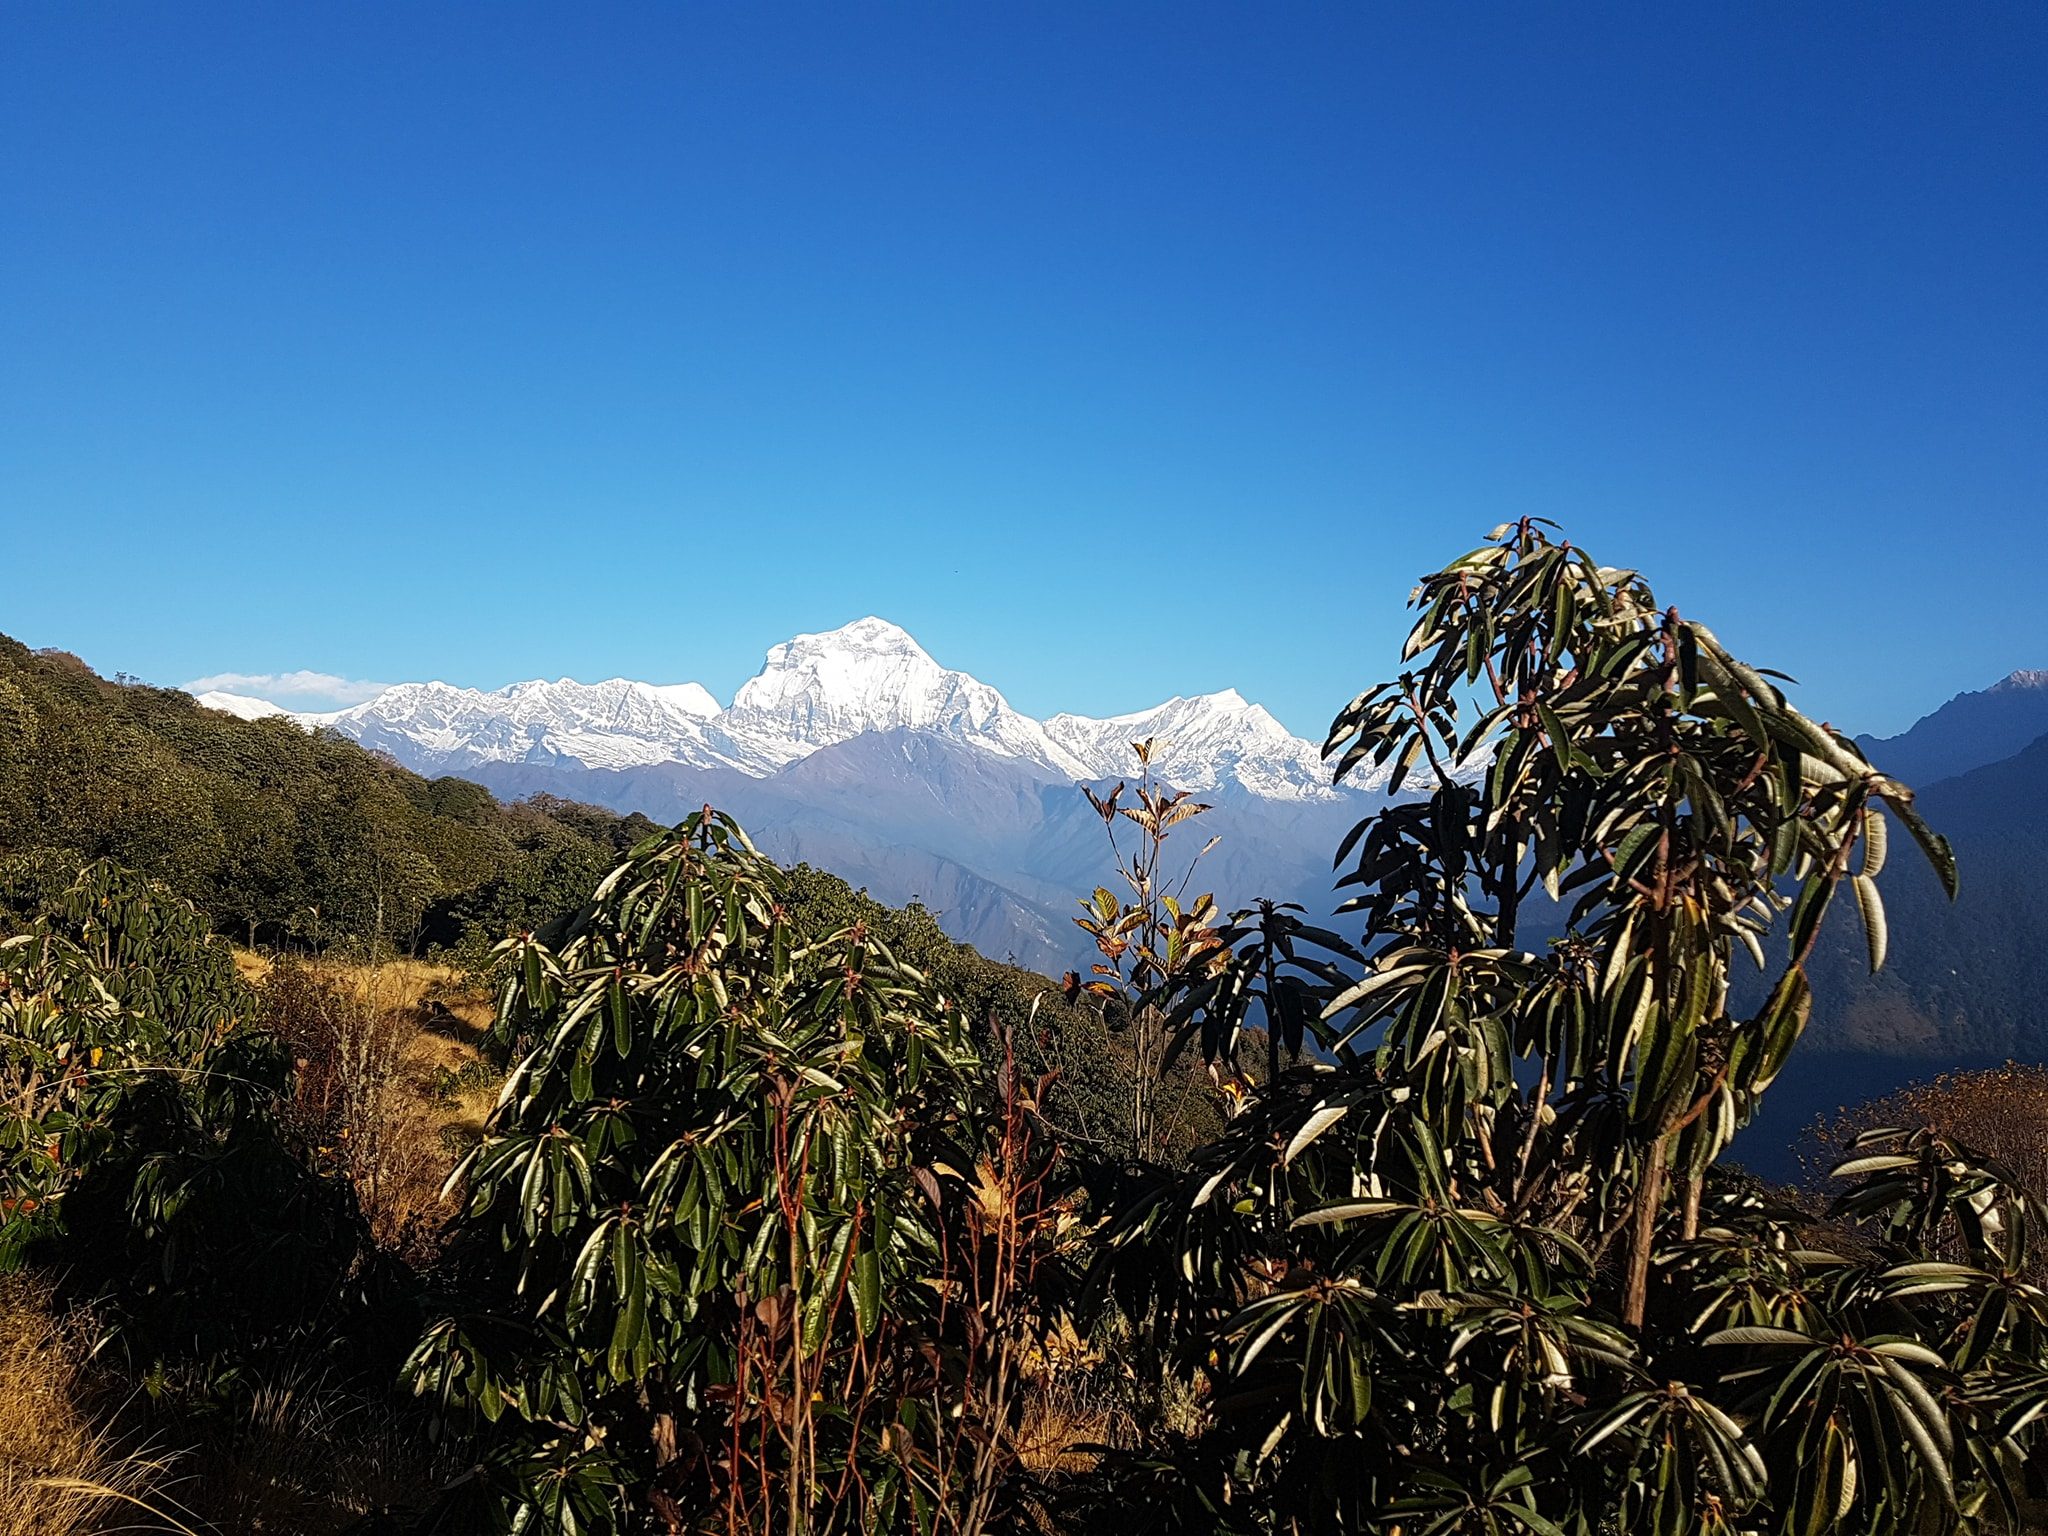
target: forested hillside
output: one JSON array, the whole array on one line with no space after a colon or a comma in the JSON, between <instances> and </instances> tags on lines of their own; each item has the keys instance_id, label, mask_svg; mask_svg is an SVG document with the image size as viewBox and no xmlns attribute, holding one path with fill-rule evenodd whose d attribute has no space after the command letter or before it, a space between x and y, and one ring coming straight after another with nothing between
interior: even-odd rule
<instances>
[{"instance_id":1,"label":"forested hillside","mask_svg":"<svg viewBox=\"0 0 2048 1536\"><path fill-rule=\"evenodd\" d=\"M2048 943L2048 900L2039 877L2048 860L2048 736L2010 757L1926 786L1920 798L1926 814L1949 834L1964 876L1953 904L1923 869L1901 869L1895 885L1899 935L1886 969L1874 977L1860 972L1848 942L1828 948L1825 978L1840 1002L1823 1017L1827 1045L1925 1055L1948 1063L1990 1056L2048 1054L2048 1004L2044 1004L2040 973Z\"/></svg>"},{"instance_id":2,"label":"forested hillside","mask_svg":"<svg viewBox=\"0 0 2048 1536\"><path fill-rule=\"evenodd\" d=\"M379 938L399 950L465 947L472 958L517 929L540 927L574 909L626 851L658 829L653 821L543 794L505 805L480 785L456 778L426 779L332 732L310 732L285 719L244 720L197 705L187 693L101 678L68 652L35 652L0 636L0 906L25 919L71 883L81 865L103 858L166 884L240 943L320 948L341 940ZM789 873L789 899L808 922L828 928L862 921L925 973L982 1029L994 1018L1016 1030L1018 1053L1033 1073L1057 1069L1066 1083L1057 1111L1076 1142L1121 1151L1130 1049L1041 975L987 957L947 936L925 904L889 907L827 872L797 864ZM1191 1146L1219 1124L1215 1096L1184 1070L1168 1085L1171 1143Z\"/></svg>"},{"instance_id":3,"label":"forested hillside","mask_svg":"<svg viewBox=\"0 0 2048 1536\"><path fill-rule=\"evenodd\" d=\"M0 854L15 855L11 906L33 906L38 867L61 885L86 861L104 857L164 882L206 912L220 929L246 941L322 944L342 935L380 935L403 948L456 944L471 934L491 935L562 911L653 824L545 797L506 807L480 786L455 779L426 780L340 738L277 720L244 721L201 707L183 692L105 680L67 652L37 652L0 636Z\"/></svg>"}]
</instances>

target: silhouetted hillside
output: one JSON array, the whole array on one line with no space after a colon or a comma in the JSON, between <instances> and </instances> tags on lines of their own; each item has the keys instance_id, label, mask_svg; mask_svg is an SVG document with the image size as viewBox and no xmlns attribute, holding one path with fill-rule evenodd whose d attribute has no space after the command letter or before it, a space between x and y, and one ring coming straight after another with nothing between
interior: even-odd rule
<instances>
[{"instance_id":1,"label":"silhouetted hillside","mask_svg":"<svg viewBox=\"0 0 2048 1536\"><path fill-rule=\"evenodd\" d=\"M1882 876L1890 915L1891 955L1884 972L1873 979L1862 974L1861 938L1853 918L1835 925L1819 996L1841 1000L1826 1010L1819 1035L1830 1043L1955 1059L1990 1054L2048 1055L2048 996L2042 985L2048 938L2048 736L2008 759L1921 788L1918 805L1954 845L1961 875L1959 898L1951 905L1922 863L1899 858Z\"/></svg>"}]
</instances>

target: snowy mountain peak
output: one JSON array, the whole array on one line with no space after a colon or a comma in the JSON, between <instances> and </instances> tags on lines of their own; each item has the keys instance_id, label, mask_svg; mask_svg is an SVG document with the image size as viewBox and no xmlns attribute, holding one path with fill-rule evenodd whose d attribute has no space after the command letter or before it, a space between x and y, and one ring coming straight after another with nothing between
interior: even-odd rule
<instances>
[{"instance_id":1,"label":"snowy mountain peak","mask_svg":"<svg viewBox=\"0 0 2048 1536\"><path fill-rule=\"evenodd\" d=\"M873 732L918 732L1013 760L1054 781L1127 777L1133 768L1131 742L1154 738L1154 767L1169 783L1201 793L1232 787L1269 800L1328 800L1338 795L1313 744L1292 736L1269 712L1230 688L1107 719L1062 714L1044 723L1020 713L994 688L969 674L939 665L902 627L870 615L830 631L798 635L769 649L761 671L741 687L728 710L697 682L655 685L618 677L587 685L570 678L524 681L489 693L436 681L395 685L361 706L326 714L292 713L260 699L209 693L201 702L249 718L288 713L301 724L330 726L423 772L456 772L487 763L514 763L616 769L666 764L727 769L765 778L825 747Z\"/></svg>"},{"instance_id":2,"label":"snowy mountain peak","mask_svg":"<svg viewBox=\"0 0 2048 1536\"><path fill-rule=\"evenodd\" d=\"M938 666L907 631L879 617L869 616L828 631L799 634L768 649L762 675L743 686L734 705L743 705L747 689L770 675L793 671L872 668L895 662Z\"/></svg>"},{"instance_id":3,"label":"snowy mountain peak","mask_svg":"<svg viewBox=\"0 0 2048 1536\"><path fill-rule=\"evenodd\" d=\"M901 627L876 616L870 615L846 624L835 630L798 636L786 644L801 645L807 643L843 649L856 649L887 653L914 653L921 656L926 654L916 640Z\"/></svg>"},{"instance_id":4,"label":"snowy mountain peak","mask_svg":"<svg viewBox=\"0 0 2048 1536\"><path fill-rule=\"evenodd\" d=\"M258 698L221 691L208 691L196 695L197 701L203 707L232 715L247 720L289 715L291 712L278 705Z\"/></svg>"},{"instance_id":5,"label":"snowy mountain peak","mask_svg":"<svg viewBox=\"0 0 2048 1536\"><path fill-rule=\"evenodd\" d=\"M970 675L939 666L905 630L871 616L830 632L800 635L769 650L762 671L742 686L720 723L738 743L755 748L768 760L785 762L870 731L905 729L932 731L1069 776L1086 776L1081 765L1049 738L1041 725L1012 709L998 691Z\"/></svg>"},{"instance_id":6,"label":"snowy mountain peak","mask_svg":"<svg viewBox=\"0 0 2048 1536\"><path fill-rule=\"evenodd\" d=\"M1096 777L1128 777L1135 766L1130 744L1151 738L1153 770L1176 787L1205 794L1232 785L1265 799L1335 799L1330 770L1313 744L1293 736L1264 707L1248 702L1235 688L1189 698L1176 697L1150 710L1101 719L1063 714L1046 721L1047 733L1088 764Z\"/></svg>"},{"instance_id":7,"label":"snowy mountain peak","mask_svg":"<svg viewBox=\"0 0 2048 1536\"><path fill-rule=\"evenodd\" d=\"M2048 688L2048 670L2038 669L2023 669L2015 671L1994 685L1990 691L1997 692L2031 690Z\"/></svg>"}]
</instances>

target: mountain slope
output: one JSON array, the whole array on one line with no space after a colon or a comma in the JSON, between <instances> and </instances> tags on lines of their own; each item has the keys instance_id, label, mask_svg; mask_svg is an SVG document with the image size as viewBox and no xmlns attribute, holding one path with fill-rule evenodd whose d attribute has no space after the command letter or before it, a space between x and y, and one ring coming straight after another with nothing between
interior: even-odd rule
<instances>
[{"instance_id":1,"label":"mountain slope","mask_svg":"<svg viewBox=\"0 0 2048 1536\"><path fill-rule=\"evenodd\" d=\"M2048 1058L2048 991L2041 976L2048 943L2048 736L2009 758L1921 788L1916 803L1929 822L1952 841L1960 872L1960 892L1952 905L1910 848L1895 853L1881 878L1890 919L1891 953L1885 970L1874 978L1863 974L1860 937L1852 914L1834 923L1836 942L1825 951L1818 991L1832 1001L1816 1024L1830 1043L1856 1048L1919 1052L1947 1057L2013 1053Z\"/></svg>"},{"instance_id":2,"label":"mountain slope","mask_svg":"<svg viewBox=\"0 0 2048 1536\"><path fill-rule=\"evenodd\" d=\"M2048 670L2018 670L1986 690L1959 694L1894 738L1858 737L1858 743L1878 768L1911 784L1931 784L2013 756L2048 731Z\"/></svg>"},{"instance_id":3,"label":"mountain slope","mask_svg":"<svg viewBox=\"0 0 2048 1536\"><path fill-rule=\"evenodd\" d=\"M707 802L729 810L772 857L818 864L890 903L923 902L952 937L1039 969L1057 971L1089 962L1089 941L1073 923L1077 899L1099 884L1118 884L1104 825L1076 784L1041 767L926 733L899 729L865 734L823 749L768 778L670 763L606 771L537 763L481 765L474 776L504 797L550 792L669 822ZM1356 797L1272 802L1228 786L1170 845L1176 868L1213 836L1221 839L1201 862L1192 890L1213 891L1227 908L1278 891L1329 911L1330 857L1339 839L1372 802Z\"/></svg>"},{"instance_id":4,"label":"mountain slope","mask_svg":"<svg viewBox=\"0 0 2048 1536\"><path fill-rule=\"evenodd\" d=\"M107 857L169 884L238 938L318 944L351 934L454 944L473 928L496 937L512 925L540 920L582 893L651 824L571 805L504 806L475 784L422 778L332 732L310 733L280 718L240 718L178 692L105 681L69 654L35 652L0 636L0 910L31 900L44 877L67 878L84 861Z\"/></svg>"},{"instance_id":5,"label":"mountain slope","mask_svg":"<svg viewBox=\"0 0 2048 1536\"><path fill-rule=\"evenodd\" d=\"M1869 975L1861 929L1846 895L1831 912L1814 958L1815 1014L1802 1045L1765 1101L1763 1113L1736 1144L1736 1156L1768 1176L1791 1177L1799 1173L1788 1150L1815 1120L1947 1070L1990 1067L2010 1059L2048 1061L2048 990L2042 980L2048 950L2048 737L2008 758L1919 788L1918 807L1954 844L1961 886L1953 905L1911 846L1896 847L1880 880L1889 917L1890 955L1882 973Z\"/></svg>"}]
</instances>

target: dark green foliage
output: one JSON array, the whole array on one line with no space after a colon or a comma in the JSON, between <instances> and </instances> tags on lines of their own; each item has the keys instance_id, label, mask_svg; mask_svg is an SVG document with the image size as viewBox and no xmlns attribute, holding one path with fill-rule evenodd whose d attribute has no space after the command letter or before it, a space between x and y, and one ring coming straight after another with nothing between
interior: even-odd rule
<instances>
[{"instance_id":1,"label":"dark green foliage","mask_svg":"<svg viewBox=\"0 0 2048 1536\"><path fill-rule=\"evenodd\" d=\"M1047 1109L1064 1143L1082 1155L1112 1159L1132 1156L1129 1103L1136 1062L1130 1042L1092 997L1055 985L1042 975L988 957L947 937L929 911L916 903L902 910L884 906L830 873L802 864L786 872L784 901L794 921L822 932L861 924L927 977L967 1020L975 1041L986 1051L1006 1035L1026 1076L1057 1073L1060 1088ZM1162 1146L1166 1157L1177 1160L1221 1130L1223 1119L1218 1092L1194 1063L1182 1061L1156 1085Z\"/></svg>"},{"instance_id":2,"label":"dark green foliage","mask_svg":"<svg viewBox=\"0 0 2048 1536\"><path fill-rule=\"evenodd\" d=\"M864 921L833 929L816 922L835 894L813 883L807 912L793 911L784 877L730 822L706 810L636 848L564 930L507 944L503 1032L530 1043L484 1139L459 1171L469 1195L460 1230L471 1308L434 1326L412 1361L421 1390L496 1427L490 1462L515 1529L577 1533L699 1526L785 1532L939 1529L973 1530L1004 1502L1022 1351L1049 1321L1034 1284L1061 1216L1032 1124L1037 1102L1009 1072L993 1100L959 1007Z\"/></svg>"},{"instance_id":3,"label":"dark green foliage","mask_svg":"<svg viewBox=\"0 0 2048 1536\"><path fill-rule=\"evenodd\" d=\"M369 1253L366 1229L346 1183L319 1177L280 1129L280 1111L290 1089L290 1063L275 1039L252 1027L257 1001L197 909L154 883L102 861L79 873L21 933L0 943L0 1257L52 1268L69 1296L93 1303L114 1347L139 1366L195 1364L216 1376L241 1374L316 1337L331 1368L369 1363L360 1352L397 1279ZM383 1347L388 1353L406 1322L387 1317Z\"/></svg>"},{"instance_id":4,"label":"dark green foliage","mask_svg":"<svg viewBox=\"0 0 2048 1536\"><path fill-rule=\"evenodd\" d=\"M206 1100L228 1119L245 1118L252 1101L270 1092L275 1072L258 1050L216 1079L212 1070L253 1002L225 946L214 942L203 916L159 887L103 861L75 874L69 884L44 899L26 931L0 942L0 1200L0 1252L16 1255L39 1235L60 1229L63 1201L83 1173L119 1150L118 1122L139 1094L161 1082Z\"/></svg>"},{"instance_id":5,"label":"dark green foliage","mask_svg":"<svg viewBox=\"0 0 2048 1536\"><path fill-rule=\"evenodd\" d=\"M318 945L346 936L379 937L403 947L456 944L472 931L494 940L570 907L650 824L548 799L502 808L482 788L459 780L424 780L331 733L309 733L285 720L244 721L202 708L181 692L102 681L71 656L35 652L0 636L0 855L18 866L5 880L26 902L6 902L16 913L34 908L22 864L58 868L58 884L84 862L105 857L167 884L236 938Z\"/></svg>"},{"instance_id":6,"label":"dark green foliage","mask_svg":"<svg viewBox=\"0 0 2048 1536\"><path fill-rule=\"evenodd\" d=\"M1887 816L1909 831L1951 889L1954 864L1911 798L1627 572L1604 568L1524 522L1422 583L1402 675L1355 700L1330 735L1342 769L1372 760L1421 777L1427 797L1377 813L1346 842L1369 958L1349 976L1304 972L1324 1059L1280 1074L1215 1143L1124 1201L1094 1265L1097 1295L1146 1323L1158 1352L1213 1388L1214 1423L1192 1441L1164 1437L1124 1485L1113 1461L1092 1519L1272 1532L1360 1530L1447 1533L1964 1531L2010 1519L2048 1399L2041 1327L2048 1299L2023 1278L2039 1215L2030 1196L1994 1164L1939 1138L1879 1132L1845 1168L1838 1243L1714 1164L1799 1040L1818 925L1839 886L1856 895L1870 965L1882 964L1889 933L1876 888ZM1236 1040L1233 994L1209 973L1182 978L1174 1013L1222 1053ZM1568 907L1571 930L1542 954L1517 948L1520 904L1539 888ZM1729 969L1745 951L1768 973L1760 1010L1730 1012ZM1256 927L1238 935L1240 976L1261 969L1272 940Z\"/></svg>"}]
</instances>

